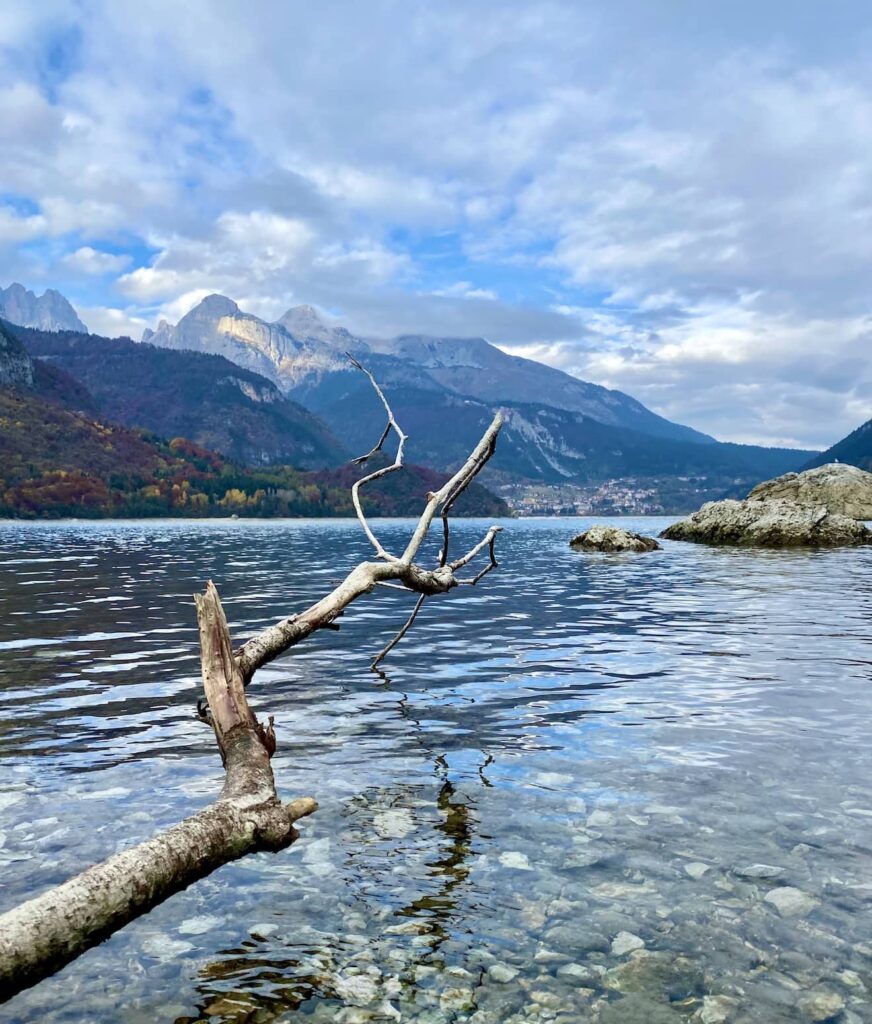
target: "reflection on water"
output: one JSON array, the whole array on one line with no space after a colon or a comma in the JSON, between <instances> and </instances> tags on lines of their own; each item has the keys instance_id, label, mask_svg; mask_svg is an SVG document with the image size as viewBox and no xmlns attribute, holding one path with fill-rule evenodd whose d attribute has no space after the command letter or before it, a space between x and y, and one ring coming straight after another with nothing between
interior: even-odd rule
<instances>
[{"instance_id":1,"label":"reflection on water","mask_svg":"<svg viewBox=\"0 0 872 1024\"><path fill-rule=\"evenodd\" d=\"M408 614L409 597L391 590L378 593L349 610L338 633L324 633L259 673L251 692L255 711L277 717L276 777L285 796L313 794L322 804L294 848L229 865L91 951L59 975L0 1009L0 1021L119 1022L416 1021L429 1024L544 1021L681 1022L869 1021L872 978L872 687L872 550L785 553L717 550L677 544L643 556L578 555L566 547L581 520L512 521L501 538L501 567L478 589L430 600L407 638L376 676L367 665ZM210 522L0 524L0 910L197 809L217 794L222 775L211 732L194 717L199 680L192 592L211 576L220 585L235 639L318 597L368 550L352 522ZM483 524L461 523L458 543L477 538ZM393 521L382 526L389 543L409 528ZM664 519L629 523L653 534Z\"/></svg>"}]
</instances>

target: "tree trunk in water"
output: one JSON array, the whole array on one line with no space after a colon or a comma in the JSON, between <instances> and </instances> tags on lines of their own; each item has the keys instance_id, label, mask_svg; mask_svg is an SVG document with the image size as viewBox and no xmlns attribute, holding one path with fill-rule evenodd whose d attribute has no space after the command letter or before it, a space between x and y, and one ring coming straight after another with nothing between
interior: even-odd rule
<instances>
[{"instance_id":1,"label":"tree trunk in water","mask_svg":"<svg viewBox=\"0 0 872 1024\"><path fill-rule=\"evenodd\" d=\"M229 631L217 591L210 582L204 595L196 597L201 644L202 674L215 732L225 765L225 784L217 802L150 840L122 852L53 889L0 916L0 997L7 998L53 973L121 927L224 864L253 852L283 850L298 837L292 822L316 809L316 802L308 797L283 806L277 796L269 758L275 745L272 730L261 727L248 707L239 670L232 656Z\"/></svg>"}]
</instances>

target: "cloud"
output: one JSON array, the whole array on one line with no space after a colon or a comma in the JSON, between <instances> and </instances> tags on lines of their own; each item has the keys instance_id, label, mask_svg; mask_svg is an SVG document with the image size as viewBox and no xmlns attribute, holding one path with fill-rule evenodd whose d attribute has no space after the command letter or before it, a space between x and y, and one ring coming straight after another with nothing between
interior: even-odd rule
<instances>
[{"instance_id":1,"label":"cloud","mask_svg":"<svg viewBox=\"0 0 872 1024\"><path fill-rule=\"evenodd\" d=\"M531 353L589 379L626 389L665 415L729 438L825 444L872 414L868 350L872 256L872 75L866 56L868 11L859 0L829 10L824 27L814 6L790 3L707 5L689 19L683 6L624 0L597 6L561 0L444 6L329 0L326 10L263 0L254 19L245 5L227 3L218 19L209 0L131 4L48 1L0 10L0 190L0 269L61 287L90 310L115 308L127 328L177 314L197 295L220 290L262 316L277 316L294 302L312 302L365 333L423 332L485 336L510 349Z\"/></svg>"},{"instance_id":2,"label":"cloud","mask_svg":"<svg viewBox=\"0 0 872 1024\"><path fill-rule=\"evenodd\" d=\"M121 272L131 261L132 257L127 254L114 254L98 250L88 246L83 246L62 257L62 262L72 269L90 275L101 275Z\"/></svg>"}]
</instances>

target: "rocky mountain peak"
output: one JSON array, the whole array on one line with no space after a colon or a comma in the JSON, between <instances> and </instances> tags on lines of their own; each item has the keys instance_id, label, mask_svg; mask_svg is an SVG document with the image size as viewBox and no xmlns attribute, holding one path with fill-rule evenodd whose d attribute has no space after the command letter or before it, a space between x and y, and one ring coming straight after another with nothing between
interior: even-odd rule
<instances>
[{"instance_id":1,"label":"rocky mountain peak","mask_svg":"<svg viewBox=\"0 0 872 1024\"><path fill-rule=\"evenodd\" d=\"M215 319L225 316L232 316L239 313L239 308L236 302L227 297L215 292L203 298L180 322L190 320Z\"/></svg>"},{"instance_id":2,"label":"rocky mountain peak","mask_svg":"<svg viewBox=\"0 0 872 1024\"><path fill-rule=\"evenodd\" d=\"M50 331L69 330L87 333L87 327L79 318L74 308L65 297L54 289L48 289L40 297L17 282L13 282L7 289L0 288L0 316L14 324Z\"/></svg>"}]
</instances>

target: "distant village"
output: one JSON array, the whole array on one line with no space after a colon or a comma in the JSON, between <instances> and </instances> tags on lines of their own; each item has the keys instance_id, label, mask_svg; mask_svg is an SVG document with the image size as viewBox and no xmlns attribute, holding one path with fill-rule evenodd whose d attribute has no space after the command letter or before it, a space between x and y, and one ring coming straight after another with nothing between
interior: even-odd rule
<instances>
[{"instance_id":1,"label":"distant village","mask_svg":"<svg viewBox=\"0 0 872 1024\"><path fill-rule=\"evenodd\" d=\"M506 501L517 516L567 515L660 515L684 512L713 497L713 491L722 492L725 481L719 481L715 486L708 477L684 477L656 478L620 478L586 484L531 484L509 483L493 489Z\"/></svg>"}]
</instances>

